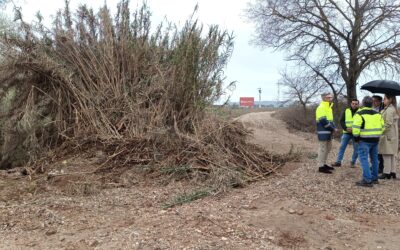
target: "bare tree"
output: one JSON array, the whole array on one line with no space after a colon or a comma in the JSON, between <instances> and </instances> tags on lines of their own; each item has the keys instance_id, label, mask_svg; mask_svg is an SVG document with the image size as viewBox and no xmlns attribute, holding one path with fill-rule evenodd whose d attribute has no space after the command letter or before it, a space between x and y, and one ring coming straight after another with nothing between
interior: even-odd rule
<instances>
[{"instance_id":1,"label":"bare tree","mask_svg":"<svg viewBox=\"0 0 400 250\"><path fill-rule=\"evenodd\" d=\"M295 0L255 0L250 3L246 12L249 19L256 24L256 44L265 47L270 47L288 52L288 60L294 60L308 67L324 80L332 89L336 98L341 88L340 84L335 86L332 80L336 76L346 88L348 100L357 97L356 88L357 82L362 73L367 72L366 70L378 70L391 78L398 69L398 64L400 57L400 25L400 6L399 1L393 0L310 0L299 1Z\"/></svg>"},{"instance_id":2,"label":"bare tree","mask_svg":"<svg viewBox=\"0 0 400 250\"><path fill-rule=\"evenodd\" d=\"M307 105L310 104L315 96L327 86L321 81L315 81L315 77L305 76L302 77L297 74L291 74L286 71L281 73L281 78L279 82L280 85L286 87L286 89L284 93L288 99L288 101L293 100L297 102L302 106L303 110L305 116L307 116Z\"/></svg>"}]
</instances>

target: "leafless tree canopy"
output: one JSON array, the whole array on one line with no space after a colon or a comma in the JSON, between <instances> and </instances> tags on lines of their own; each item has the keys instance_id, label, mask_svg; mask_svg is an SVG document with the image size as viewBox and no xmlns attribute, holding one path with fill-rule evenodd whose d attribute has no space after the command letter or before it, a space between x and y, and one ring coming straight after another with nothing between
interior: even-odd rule
<instances>
[{"instance_id":1,"label":"leafless tree canopy","mask_svg":"<svg viewBox=\"0 0 400 250\"><path fill-rule=\"evenodd\" d=\"M392 77L394 73L398 71L398 66L400 46L399 40L400 28L399 24L400 18L400 2L393 0L340 0L306 0L302 1L286 0L256 0L249 4L247 13L250 20L256 24L256 43L261 46L270 47L288 51L289 59L299 61L304 65L312 69L316 74L324 79L332 87L332 76L339 75L346 87L348 99L356 97L356 85L359 78L365 70L378 69L388 77Z\"/></svg>"},{"instance_id":2,"label":"leafless tree canopy","mask_svg":"<svg viewBox=\"0 0 400 250\"><path fill-rule=\"evenodd\" d=\"M296 74L286 71L281 73L281 79L279 82L280 85L286 87L285 95L286 95L289 101L295 102L299 103L302 107L305 115L307 115L307 105L311 103L314 97L323 90L327 86L321 81L316 81L315 77L309 76L303 76L299 73Z\"/></svg>"}]
</instances>

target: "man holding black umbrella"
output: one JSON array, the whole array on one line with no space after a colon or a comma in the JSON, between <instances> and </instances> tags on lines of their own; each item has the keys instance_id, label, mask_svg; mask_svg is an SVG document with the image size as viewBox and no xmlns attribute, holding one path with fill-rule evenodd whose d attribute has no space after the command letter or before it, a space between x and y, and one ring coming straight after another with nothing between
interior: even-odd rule
<instances>
[{"instance_id":1,"label":"man holding black umbrella","mask_svg":"<svg viewBox=\"0 0 400 250\"><path fill-rule=\"evenodd\" d=\"M382 112L381 111L383 108L383 100L381 96L378 95L374 95L372 96L373 100L373 109L378 112ZM384 162L382 154L378 154L378 158L379 164L378 173L383 173L384 166Z\"/></svg>"},{"instance_id":2,"label":"man holding black umbrella","mask_svg":"<svg viewBox=\"0 0 400 250\"><path fill-rule=\"evenodd\" d=\"M374 95L372 96L373 100L373 108L375 111L380 112L383 108L383 102L382 104L383 100L382 97L378 95Z\"/></svg>"}]
</instances>

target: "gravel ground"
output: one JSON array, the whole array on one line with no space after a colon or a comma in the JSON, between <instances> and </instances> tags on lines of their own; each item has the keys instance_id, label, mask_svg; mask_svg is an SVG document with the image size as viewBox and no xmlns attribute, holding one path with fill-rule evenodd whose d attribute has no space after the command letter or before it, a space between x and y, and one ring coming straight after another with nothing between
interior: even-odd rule
<instances>
[{"instance_id":1,"label":"gravel ground","mask_svg":"<svg viewBox=\"0 0 400 250\"><path fill-rule=\"evenodd\" d=\"M0 249L275 249L397 249L400 244L400 204L399 193L400 180L385 180L371 188L356 187L354 182L361 178L361 169L344 166L335 170L333 175L318 174L315 158L317 146L315 135L300 133L290 134L282 122L271 118L271 111L241 117L255 133L253 141L272 151L283 153L291 151L302 156L299 162L289 163L276 174L263 181L254 183L244 188L231 190L227 193L209 197L164 210L163 205L178 195L198 188L189 183L177 182L164 186L147 180L141 180L132 173L126 172L125 179L106 189L97 189L87 184L89 179L79 179L84 185L68 186L70 190L61 185L65 183L78 183L76 179L61 176L45 189L30 193L22 193L18 191L35 189L28 177L0 172ZM75 164L65 163L65 171L81 171L82 166L88 167L88 159L75 159ZM336 141L329 161L334 162L338 145Z\"/></svg>"},{"instance_id":2,"label":"gravel ground","mask_svg":"<svg viewBox=\"0 0 400 250\"><path fill-rule=\"evenodd\" d=\"M321 174L316 171L316 166L315 161L311 161L302 164L288 175L281 179L268 185L268 192L275 193L279 195L285 194L285 197L291 198L310 206L317 208L322 208L342 213L353 212L363 212L377 214L400 215L400 182L398 179L394 180L380 180L379 184L372 187L373 188L355 186L355 181L361 179L362 172L359 167L355 168L343 167L337 168L332 175Z\"/></svg>"}]
</instances>

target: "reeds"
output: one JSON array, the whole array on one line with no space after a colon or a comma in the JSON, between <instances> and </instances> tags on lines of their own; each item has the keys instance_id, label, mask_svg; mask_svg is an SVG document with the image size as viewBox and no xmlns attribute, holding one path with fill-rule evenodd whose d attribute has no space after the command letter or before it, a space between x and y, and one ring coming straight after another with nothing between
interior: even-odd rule
<instances>
[{"instance_id":1,"label":"reeds","mask_svg":"<svg viewBox=\"0 0 400 250\"><path fill-rule=\"evenodd\" d=\"M0 67L1 89L16 88L18 97L6 117L12 116L28 132L26 145L31 160L35 160L47 150L55 148L64 143L83 145L98 141L110 155L106 163L100 169L145 164L156 166L160 173L177 174L165 169L180 168L188 176L204 176L234 186L272 173L271 157L260 149L246 143L245 138L249 133L240 124L218 121L207 116L206 108L219 98L223 90L224 70L233 48L233 36L217 26L210 26L207 31L191 16L182 29L167 23L162 23L152 32L150 11L145 4L132 13L129 8L129 1L122 0L118 5L116 17L112 17L107 6L103 6L97 13L86 6L80 6L73 15L67 1L64 10L57 12L50 30L43 26L39 17L37 23L27 24L21 19L19 32L4 35L0 41L0 52L3 59Z\"/></svg>"}]
</instances>

